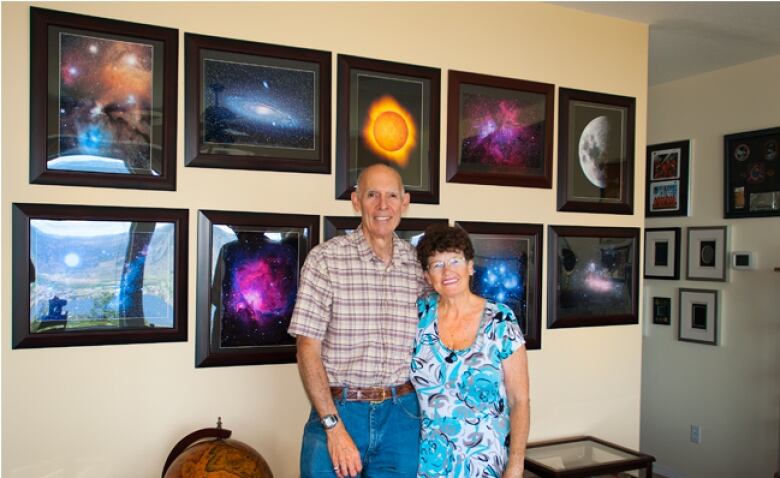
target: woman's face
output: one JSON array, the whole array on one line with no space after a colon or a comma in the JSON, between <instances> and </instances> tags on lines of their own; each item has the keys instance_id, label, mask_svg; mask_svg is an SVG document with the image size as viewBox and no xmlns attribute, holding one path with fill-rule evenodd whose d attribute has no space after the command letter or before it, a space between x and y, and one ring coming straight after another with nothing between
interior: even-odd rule
<instances>
[{"instance_id":1,"label":"woman's face","mask_svg":"<svg viewBox=\"0 0 780 478\"><path fill-rule=\"evenodd\" d=\"M459 251L438 252L428 258L428 268L425 274L427 280L437 293L444 297L449 297L459 295L465 292L469 291L469 284L470 276L474 274L473 260L466 261L463 253Z\"/></svg>"}]
</instances>

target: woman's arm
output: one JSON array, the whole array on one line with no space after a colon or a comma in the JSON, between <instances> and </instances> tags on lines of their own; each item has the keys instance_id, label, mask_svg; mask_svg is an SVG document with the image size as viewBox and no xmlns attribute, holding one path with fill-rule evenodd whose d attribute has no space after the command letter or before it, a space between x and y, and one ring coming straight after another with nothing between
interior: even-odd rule
<instances>
[{"instance_id":1,"label":"woman's arm","mask_svg":"<svg viewBox=\"0 0 780 478\"><path fill-rule=\"evenodd\" d=\"M523 474L525 453L530 424L530 409L529 384L526 347L521 347L502 362L504 374L504 379L510 410L510 445L508 463L503 478L521 478Z\"/></svg>"}]
</instances>

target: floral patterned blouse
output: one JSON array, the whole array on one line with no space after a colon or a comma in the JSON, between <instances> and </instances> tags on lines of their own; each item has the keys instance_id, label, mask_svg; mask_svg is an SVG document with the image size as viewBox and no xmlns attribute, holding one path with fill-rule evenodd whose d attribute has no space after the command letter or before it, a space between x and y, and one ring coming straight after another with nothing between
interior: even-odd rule
<instances>
[{"instance_id":1,"label":"floral patterned blouse","mask_svg":"<svg viewBox=\"0 0 780 478\"><path fill-rule=\"evenodd\" d=\"M422 414L422 426L418 478L449 477L501 477L507 464L510 420L503 374L502 361L525 344L522 332L512 310L505 305L487 300L475 340L467 349L452 350L443 344L438 334L438 294L433 293L418 300L419 321L411 367L411 380L415 387Z\"/></svg>"}]
</instances>

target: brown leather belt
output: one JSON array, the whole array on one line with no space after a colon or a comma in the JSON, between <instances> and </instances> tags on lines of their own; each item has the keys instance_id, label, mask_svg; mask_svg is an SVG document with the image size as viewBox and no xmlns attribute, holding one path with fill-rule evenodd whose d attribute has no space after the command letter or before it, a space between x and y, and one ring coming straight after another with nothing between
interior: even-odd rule
<instances>
[{"instance_id":1,"label":"brown leather belt","mask_svg":"<svg viewBox=\"0 0 780 478\"><path fill-rule=\"evenodd\" d=\"M332 397L336 400L340 400L344 399L348 401L374 401L379 402L393 397L393 389L395 389L395 396L401 396L413 391L414 389L410 381L395 387L381 387L363 388L341 387L330 387Z\"/></svg>"}]
</instances>

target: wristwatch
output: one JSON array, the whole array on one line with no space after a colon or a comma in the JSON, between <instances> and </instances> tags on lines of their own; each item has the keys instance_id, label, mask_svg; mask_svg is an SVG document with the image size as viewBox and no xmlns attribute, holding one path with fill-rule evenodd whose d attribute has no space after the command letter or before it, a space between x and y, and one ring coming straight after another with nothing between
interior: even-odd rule
<instances>
[{"instance_id":1,"label":"wristwatch","mask_svg":"<svg viewBox=\"0 0 780 478\"><path fill-rule=\"evenodd\" d=\"M332 429L338 424L339 420L338 416L333 414L329 414L331 415L326 415L321 418L321 423L324 429L328 430Z\"/></svg>"}]
</instances>

